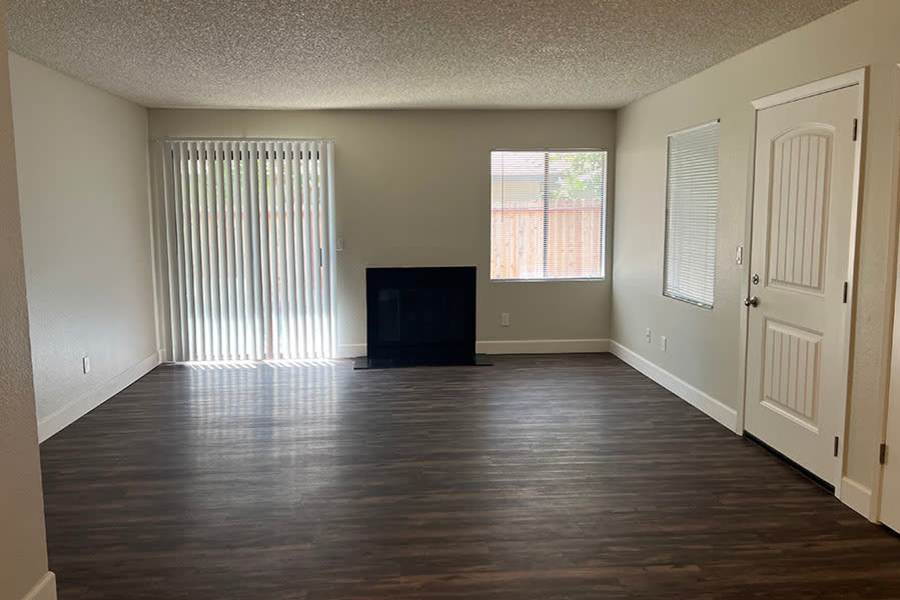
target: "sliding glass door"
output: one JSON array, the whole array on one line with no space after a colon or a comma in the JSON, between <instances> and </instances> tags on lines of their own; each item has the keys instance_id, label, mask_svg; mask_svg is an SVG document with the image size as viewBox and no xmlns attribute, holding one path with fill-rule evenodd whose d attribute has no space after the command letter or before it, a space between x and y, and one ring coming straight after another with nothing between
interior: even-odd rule
<instances>
[{"instance_id":1,"label":"sliding glass door","mask_svg":"<svg viewBox=\"0 0 900 600\"><path fill-rule=\"evenodd\" d=\"M167 140L161 143L161 160L156 171L156 202L155 206L158 286L161 318L160 334L170 361L284 360L334 357L335 345L333 144L327 141Z\"/></svg>"}]
</instances>

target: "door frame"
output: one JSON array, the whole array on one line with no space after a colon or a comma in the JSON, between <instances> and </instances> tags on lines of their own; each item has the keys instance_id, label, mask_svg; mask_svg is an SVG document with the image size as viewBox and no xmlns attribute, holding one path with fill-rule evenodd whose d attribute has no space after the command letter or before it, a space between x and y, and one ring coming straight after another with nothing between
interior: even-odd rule
<instances>
[{"instance_id":1,"label":"door frame","mask_svg":"<svg viewBox=\"0 0 900 600\"><path fill-rule=\"evenodd\" d=\"M847 455L846 448L848 413L851 381L850 362L852 350L855 315L856 277L860 200L862 196L862 160L865 145L868 66L771 94L752 101L754 112L749 174L749 196L746 204L745 229L744 275L741 279L741 298L749 297L750 290L750 266L752 259L753 209L755 194L755 164L757 148L757 134L759 111L766 109L857 85L859 86L857 113L858 123L858 142L854 151L854 171L852 185L850 232L850 242L847 277L848 285L848 296L843 328L842 372L844 385L843 406L840 417L839 439L839 458L834 479L835 496L842 500L842 486ZM744 433L747 398L747 367L749 336L749 307L740 311L740 347L739 380L741 387L738 420L739 435Z\"/></svg>"}]
</instances>

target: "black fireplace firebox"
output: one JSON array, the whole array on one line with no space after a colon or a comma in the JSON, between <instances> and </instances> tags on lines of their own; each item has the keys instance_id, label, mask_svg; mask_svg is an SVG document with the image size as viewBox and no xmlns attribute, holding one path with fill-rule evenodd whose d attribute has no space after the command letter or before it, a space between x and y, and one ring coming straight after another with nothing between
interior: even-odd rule
<instances>
[{"instance_id":1,"label":"black fireplace firebox","mask_svg":"<svg viewBox=\"0 0 900 600\"><path fill-rule=\"evenodd\" d=\"M356 368L378 368L420 365L468 365L485 364L475 353L476 309L476 267L471 266L455 267L415 267L367 268L366 273L367 326L367 357L356 361Z\"/></svg>"}]
</instances>

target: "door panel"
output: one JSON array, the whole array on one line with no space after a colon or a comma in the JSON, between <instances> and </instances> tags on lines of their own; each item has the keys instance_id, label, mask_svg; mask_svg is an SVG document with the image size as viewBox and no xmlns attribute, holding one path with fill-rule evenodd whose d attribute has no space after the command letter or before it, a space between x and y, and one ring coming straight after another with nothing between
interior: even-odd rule
<instances>
[{"instance_id":1,"label":"door panel","mask_svg":"<svg viewBox=\"0 0 900 600\"><path fill-rule=\"evenodd\" d=\"M855 148L852 125L858 107L858 86L853 86L763 110L758 113L751 271L754 275L749 294L758 298L758 304L750 308L748 334L746 430L824 480L835 485L839 475L834 439L839 435L846 403L845 323L848 313L844 298L844 286L849 270Z\"/></svg>"},{"instance_id":2,"label":"door panel","mask_svg":"<svg viewBox=\"0 0 900 600\"><path fill-rule=\"evenodd\" d=\"M823 261L827 230L827 196L830 170L828 160L834 132L827 125L819 127L788 132L773 142L771 220L768 275L770 285L785 286L819 294L823 294Z\"/></svg>"},{"instance_id":3,"label":"door panel","mask_svg":"<svg viewBox=\"0 0 900 600\"><path fill-rule=\"evenodd\" d=\"M781 412L785 417L793 420L814 432L818 431L817 420L818 382L821 366L821 346L822 338L820 334L795 328L790 325L767 320L765 336L767 346L765 350L766 363L764 367L764 396L763 401L770 409Z\"/></svg>"}]
</instances>

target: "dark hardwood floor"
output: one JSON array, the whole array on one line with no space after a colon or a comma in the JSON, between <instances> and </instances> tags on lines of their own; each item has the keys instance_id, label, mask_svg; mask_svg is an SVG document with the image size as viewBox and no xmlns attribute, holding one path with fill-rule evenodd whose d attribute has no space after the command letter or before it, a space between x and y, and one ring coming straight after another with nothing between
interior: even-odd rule
<instances>
[{"instance_id":1,"label":"dark hardwood floor","mask_svg":"<svg viewBox=\"0 0 900 600\"><path fill-rule=\"evenodd\" d=\"M205 370L162 366L42 445L50 566L57 574L61 600L146 599L511 599L572 600L633 598L900 599L900 538L865 521L826 492L755 444L737 437L610 355L497 357L493 367L353 371L348 361L334 365Z\"/></svg>"}]
</instances>

